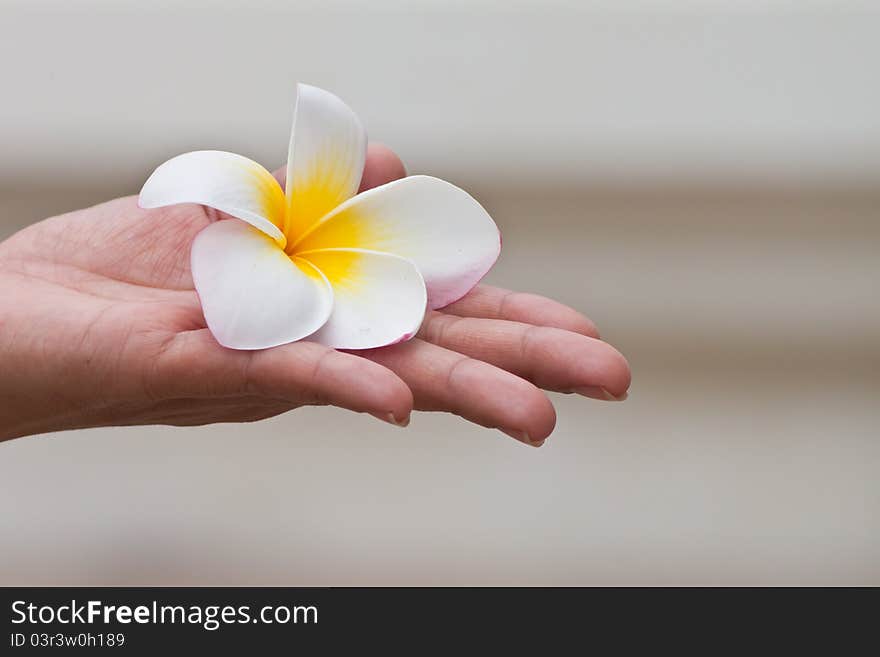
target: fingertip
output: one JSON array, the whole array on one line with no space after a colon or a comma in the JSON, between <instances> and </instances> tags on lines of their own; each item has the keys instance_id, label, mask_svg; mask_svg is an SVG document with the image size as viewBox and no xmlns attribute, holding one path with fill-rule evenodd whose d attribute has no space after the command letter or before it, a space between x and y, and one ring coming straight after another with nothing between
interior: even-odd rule
<instances>
[{"instance_id":1,"label":"fingertip","mask_svg":"<svg viewBox=\"0 0 880 657\"><path fill-rule=\"evenodd\" d=\"M555 428L557 418L555 408L547 396L542 392L538 391L541 395L535 399L533 409L527 424L527 432L531 443L543 443L552 433Z\"/></svg>"},{"instance_id":2,"label":"fingertip","mask_svg":"<svg viewBox=\"0 0 880 657\"><path fill-rule=\"evenodd\" d=\"M600 376L603 388L618 401L626 398L628 390L631 384L631 370L627 360L620 351L606 343L601 343L606 345L606 353L603 359L603 364Z\"/></svg>"},{"instance_id":3,"label":"fingertip","mask_svg":"<svg viewBox=\"0 0 880 657\"><path fill-rule=\"evenodd\" d=\"M361 359L365 372L364 380L369 381L369 385L365 386L363 391L365 411L384 418L391 414L394 419L393 423L403 427L408 423L414 404L413 394L408 385L397 375L389 369L372 361L365 359Z\"/></svg>"},{"instance_id":4,"label":"fingertip","mask_svg":"<svg viewBox=\"0 0 880 657\"><path fill-rule=\"evenodd\" d=\"M360 186L360 191L367 190L404 177L408 174L402 161L396 153L388 147L380 143L369 143L367 150L364 170Z\"/></svg>"},{"instance_id":5,"label":"fingertip","mask_svg":"<svg viewBox=\"0 0 880 657\"><path fill-rule=\"evenodd\" d=\"M287 164L272 171L272 174L283 190L285 189L286 185Z\"/></svg>"},{"instance_id":6,"label":"fingertip","mask_svg":"<svg viewBox=\"0 0 880 657\"><path fill-rule=\"evenodd\" d=\"M631 382L631 370L625 357L613 346L599 339L577 336L569 332L553 339L552 343L558 347L555 354L567 359L570 364L567 375L562 379L551 378L535 382L543 387L564 392L576 392L585 396L606 401L621 401L625 398ZM566 368L560 361L557 368L561 371ZM550 359L551 350L547 356L547 362L557 362ZM549 332L556 329L544 329Z\"/></svg>"},{"instance_id":7,"label":"fingertip","mask_svg":"<svg viewBox=\"0 0 880 657\"><path fill-rule=\"evenodd\" d=\"M571 326L568 330L579 333L583 335L597 339L601 339L601 338L598 328L594 322L585 316L573 310L573 315L571 318Z\"/></svg>"},{"instance_id":8,"label":"fingertip","mask_svg":"<svg viewBox=\"0 0 880 657\"><path fill-rule=\"evenodd\" d=\"M549 437L555 427L556 421L556 411L551 401L541 390L531 384L524 381L522 393L516 397L518 403L511 405L506 418L506 426L499 428L505 433L533 446L537 443L541 443Z\"/></svg>"}]
</instances>

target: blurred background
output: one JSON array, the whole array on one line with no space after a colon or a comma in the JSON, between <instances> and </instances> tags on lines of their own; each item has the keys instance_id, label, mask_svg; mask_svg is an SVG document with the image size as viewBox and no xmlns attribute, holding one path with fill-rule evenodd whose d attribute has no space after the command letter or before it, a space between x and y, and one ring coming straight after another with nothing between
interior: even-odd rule
<instances>
[{"instance_id":1,"label":"blurred background","mask_svg":"<svg viewBox=\"0 0 880 657\"><path fill-rule=\"evenodd\" d=\"M273 168L284 163L296 80L339 93L360 115L373 138L395 147L413 172L435 174L467 188L490 210L505 234L505 251L489 282L555 297L586 311L630 360L634 375L629 401L616 405L557 395L558 429L540 451L445 415L418 414L405 432L335 409L306 409L253 425L177 429L165 427L90 430L0 443L0 584L289 584L880 584L880 306L877 289L880 279L880 3L843 0L515 2L509 1L136 2L0 1L0 237L53 214L137 191L154 166L183 151L211 147L245 154Z\"/></svg>"}]
</instances>

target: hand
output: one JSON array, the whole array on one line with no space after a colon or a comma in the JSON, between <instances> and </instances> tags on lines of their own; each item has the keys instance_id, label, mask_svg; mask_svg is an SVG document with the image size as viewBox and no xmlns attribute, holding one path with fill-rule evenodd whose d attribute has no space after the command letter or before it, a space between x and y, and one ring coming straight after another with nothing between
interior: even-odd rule
<instances>
[{"instance_id":1,"label":"hand","mask_svg":"<svg viewBox=\"0 0 880 657\"><path fill-rule=\"evenodd\" d=\"M259 420L308 404L330 404L372 415L401 426L408 423L411 409L449 411L480 425L497 428L528 444L540 445L553 429L556 412L541 388L609 400L624 398L631 378L627 362L614 348L599 340L593 323L575 311L548 299L482 285L441 312L429 312L417 337L406 343L368 351L345 353L306 341L255 352L228 350L218 345L206 328L189 270L189 248L195 235L218 216L214 211L190 204L148 211L140 209L132 196L38 222L0 244L0 439L72 428L143 424L191 425ZM370 188L405 175L401 161L385 147L371 145L361 188Z\"/></svg>"}]
</instances>

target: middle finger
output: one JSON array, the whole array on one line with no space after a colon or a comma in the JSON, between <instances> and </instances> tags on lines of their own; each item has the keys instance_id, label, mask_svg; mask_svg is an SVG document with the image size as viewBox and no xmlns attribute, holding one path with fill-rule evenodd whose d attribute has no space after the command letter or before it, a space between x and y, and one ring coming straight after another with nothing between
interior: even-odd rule
<instances>
[{"instance_id":1,"label":"middle finger","mask_svg":"<svg viewBox=\"0 0 880 657\"><path fill-rule=\"evenodd\" d=\"M515 375L484 362L415 338L405 343L356 353L384 366L394 372L411 388L416 409L448 411L485 427L496 428L525 443L539 447L555 426L555 410L546 395L532 384Z\"/></svg>"}]
</instances>

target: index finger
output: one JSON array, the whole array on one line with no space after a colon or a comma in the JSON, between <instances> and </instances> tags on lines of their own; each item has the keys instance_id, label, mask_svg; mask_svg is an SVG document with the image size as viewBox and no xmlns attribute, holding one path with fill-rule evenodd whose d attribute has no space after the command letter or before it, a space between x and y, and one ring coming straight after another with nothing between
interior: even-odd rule
<instances>
[{"instance_id":1,"label":"index finger","mask_svg":"<svg viewBox=\"0 0 880 657\"><path fill-rule=\"evenodd\" d=\"M443 312L464 317L506 320L541 326L560 328L594 338L599 338L599 333L594 323L588 318L572 308L551 299L535 294L514 291L482 284L477 286L461 299L440 310Z\"/></svg>"}]
</instances>

